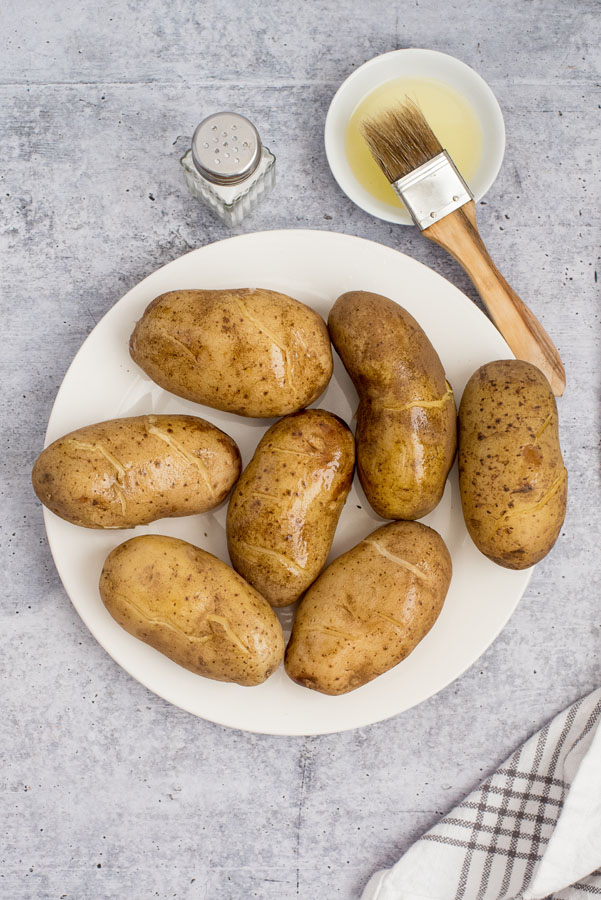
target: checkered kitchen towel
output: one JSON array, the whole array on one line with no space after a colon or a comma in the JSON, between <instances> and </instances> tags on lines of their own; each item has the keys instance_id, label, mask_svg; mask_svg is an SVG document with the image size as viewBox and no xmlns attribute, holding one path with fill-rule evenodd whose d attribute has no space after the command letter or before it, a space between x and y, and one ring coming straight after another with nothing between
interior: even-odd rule
<instances>
[{"instance_id":1,"label":"checkered kitchen towel","mask_svg":"<svg viewBox=\"0 0 601 900\"><path fill-rule=\"evenodd\" d=\"M534 900L551 897L555 900L585 900L601 893L601 726L601 688L567 708L512 754L502 766L410 848L392 869L375 873L368 884L361 900Z\"/></svg>"}]
</instances>

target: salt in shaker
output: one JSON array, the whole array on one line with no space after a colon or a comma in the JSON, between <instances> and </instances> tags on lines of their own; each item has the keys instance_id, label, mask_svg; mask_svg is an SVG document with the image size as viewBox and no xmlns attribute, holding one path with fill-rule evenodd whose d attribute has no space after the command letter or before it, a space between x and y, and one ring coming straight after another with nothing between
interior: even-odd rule
<instances>
[{"instance_id":1,"label":"salt in shaker","mask_svg":"<svg viewBox=\"0 0 601 900\"><path fill-rule=\"evenodd\" d=\"M228 226L238 225L275 186L275 156L264 146L254 125L244 116L230 112L221 112L212 115L203 120L195 130L191 147L180 161L184 171L184 179L191 193L203 202Z\"/></svg>"}]
</instances>

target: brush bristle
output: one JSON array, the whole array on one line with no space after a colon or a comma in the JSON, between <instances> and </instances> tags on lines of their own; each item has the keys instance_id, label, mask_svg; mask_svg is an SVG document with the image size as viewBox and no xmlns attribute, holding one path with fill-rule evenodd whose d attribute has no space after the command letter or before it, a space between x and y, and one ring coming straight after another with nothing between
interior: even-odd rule
<instances>
[{"instance_id":1,"label":"brush bristle","mask_svg":"<svg viewBox=\"0 0 601 900\"><path fill-rule=\"evenodd\" d=\"M395 182L442 152L442 147L417 104L411 100L406 101L376 117L364 121L361 126L361 131L374 158L390 182Z\"/></svg>"}]
</instances>

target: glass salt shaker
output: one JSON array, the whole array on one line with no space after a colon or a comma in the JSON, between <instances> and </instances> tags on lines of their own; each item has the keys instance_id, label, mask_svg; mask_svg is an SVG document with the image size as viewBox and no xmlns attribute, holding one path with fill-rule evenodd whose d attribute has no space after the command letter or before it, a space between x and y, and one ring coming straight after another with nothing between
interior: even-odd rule
<instances>
[{"instance_id":1,"label":"glass salt shaker","mask_svg":"<svg viewBox=\"0 0 601 900\"><path fill-rule=\"evenodd\" d=\"M199 124L194 133L191 147L181 159L185 181L191 193L204 203L227 225L234 226L239 224L275 186L275 156L264 146L254 125L244 116L230 112L220 112L207 117Z\"/></svg>"}]
</instances>

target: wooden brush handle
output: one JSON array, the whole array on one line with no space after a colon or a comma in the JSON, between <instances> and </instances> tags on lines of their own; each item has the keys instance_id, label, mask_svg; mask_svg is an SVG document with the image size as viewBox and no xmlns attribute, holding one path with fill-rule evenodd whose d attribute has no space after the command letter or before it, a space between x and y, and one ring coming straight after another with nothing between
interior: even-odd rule
<instances>
[{"instance_id":1,"label":"wooden brush handle","mask_svg":"<svg viewBox=\"0 0 601 900\"><path fill-rule=\"evenodd\" d=\"M474 201L470 202L431 225L423 231L423 235L447 250L462 266L472 281L488 310L492 319L516 357L534 364L545 374L555 395L561 397L565 388L565 371L558 352L545 330L532 313L504 279L492 261L478 232Z\"/></svg>"}]
</instances>

